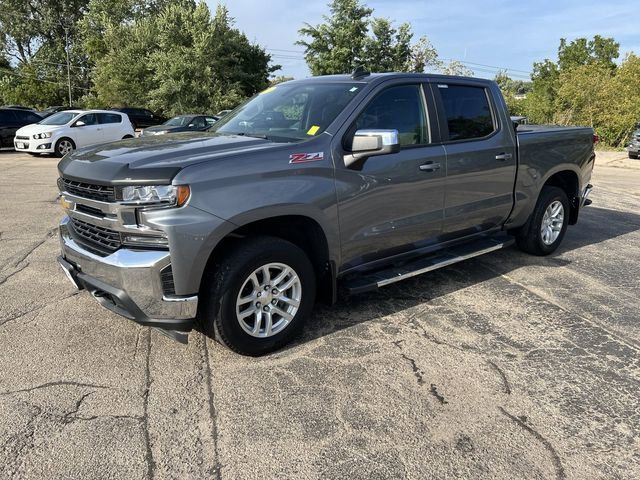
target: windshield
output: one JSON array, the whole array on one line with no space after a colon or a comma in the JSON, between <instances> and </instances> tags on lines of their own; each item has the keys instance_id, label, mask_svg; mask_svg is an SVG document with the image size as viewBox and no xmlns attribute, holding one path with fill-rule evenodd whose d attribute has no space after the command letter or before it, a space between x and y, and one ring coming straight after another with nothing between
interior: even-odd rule
<instances>
[{"instance_id":1,"label":"windshield","mask_svg":"<svg viewBox=\"0 0 640 480\"><path fill-rule=\"evenodd\" d=\"M322 133L361 89L363 84L353 82L333 83L302 83L282 84L267 89L243 104L222 118L211 127L210 132L254 136L271 140L288 142L304 140Z\"/></svg>"},{"instance_id":2,"label":"windshield","mask_svg":"<svg viewBox=\"0 0 640 480\"><path fill-rule=\"evenodd\" d=\"M189 124L193 118L192 116L177 116L165 122L164 125L171 126L185 126Z\"/></svg>"},{"instance_id":3,"label":"windshield","mask_svg":"<svg viewBox=\"0 0 640 480\"><path fill-rule=\"evenodd\" d=\"M68 123L79 114L70 112L58 112L46 118L39 122L40 125L64 125Z\"/></svg>"}]
</instances>

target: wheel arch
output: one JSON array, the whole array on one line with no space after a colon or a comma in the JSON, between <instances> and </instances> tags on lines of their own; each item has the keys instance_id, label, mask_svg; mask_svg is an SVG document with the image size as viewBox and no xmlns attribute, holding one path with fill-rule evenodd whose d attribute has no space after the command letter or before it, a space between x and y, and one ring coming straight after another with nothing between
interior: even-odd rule
<instances>
[{"instance_id":1,"label":"wheel arch","mask_svg":"<svg viewBox=\"0 0 640 480\"><path fill-rule=\"evenodd\" d=\"M259 218L254 218L245 222L238 222L239 218L231 221L236 227L219 240L209 255L204 271L214 268L218 258L222 258L229 252L235 248L242 239L258 236L271 236L286 240L298 246L306 253L314 268L316 275L319 298L333 304L336 299L336 262L331 255L331 239L319 221L310 215L288 213ZM201 292L203 282L207 276L203 275L201 282Z\"/></svg>"},{"instance_id":2,"label":"wheel arch","mask_svg":"<svg viewBox=\"0 0 640 480\"><path fill-rule=\"evenodd\" d=\"M578 172L571 168L563 168L550 173L545 180L540 191L540 193L545 186L553 186L562 189L566 194L569 200L570 207L569 224L572 225L577 223L580 203L580 193L581 189L580 182L580 177Z\"/></svg>"}]
</instances>

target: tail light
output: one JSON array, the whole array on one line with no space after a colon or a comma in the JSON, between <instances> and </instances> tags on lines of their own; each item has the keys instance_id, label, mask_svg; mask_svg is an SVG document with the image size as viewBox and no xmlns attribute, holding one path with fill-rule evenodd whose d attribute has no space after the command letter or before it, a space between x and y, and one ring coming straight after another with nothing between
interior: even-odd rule
<instances>
[{"instance_id":1,"label":"tail light","mask_svg":"<svg viewBox=\"0 0 640 480\"><path fill-rule=\"evenodd\" d=\"M594 133L593 136L593 143L594 145L599 143L600 140L599 135Z\"/></svg>"}]
</instances>

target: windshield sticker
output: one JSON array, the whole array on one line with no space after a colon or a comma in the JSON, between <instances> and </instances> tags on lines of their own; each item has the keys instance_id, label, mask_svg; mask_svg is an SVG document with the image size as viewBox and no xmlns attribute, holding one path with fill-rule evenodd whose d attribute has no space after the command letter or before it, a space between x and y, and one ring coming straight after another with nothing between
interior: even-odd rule
<instances>
[{"instance_id":1,"label":"windshield sticker","mask_svg":"<svg viewBox=\"0 0 640 480\"><path fill-rule=\"evenodd\" d=\"M275 90L276 88L276 86L273 86L266 89L259 93L259 95L261 95L269 93Z\"/></svg>"},{"instance_id":2,"label":"windshield sticker","mask_svg":"<svg viewBox=\"0 0 640 480\"><path fill-rule=\"evenodd\" d=\"M307 131L307 135L308 135L312 136L316 134L320 128L319 126L315 125L314 125Z\"/></svg>"},{"instance_id":3,"label":"windshield sticker","mask_svg":"<svg viewBox=\"0 0 640 480\"><path fill-rule=\"evenodd\" d=\"M290 164L304 163L309 162L319 161L323 160L324 156L323 152L318 152L314 153L299 153L291 154L289 158L290 158Z\"/></svg>"}]
</instances>

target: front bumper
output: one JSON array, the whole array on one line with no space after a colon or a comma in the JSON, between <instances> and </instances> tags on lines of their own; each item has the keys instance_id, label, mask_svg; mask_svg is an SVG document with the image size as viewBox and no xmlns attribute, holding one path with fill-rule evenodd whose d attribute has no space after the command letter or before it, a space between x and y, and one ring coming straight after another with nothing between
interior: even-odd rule
<instances>
[{"instance_id":1,"label":"front bumper","mask_svg":"<svg viewBox=\"0 0 640 480\"><path fill-rule=\"evenodd\" d=\"M21 151L33 153L50 153L54 152L54 148L56 140L52 138L42 139L35 139L31 138L27 140L14 140L14 149L17 151Z\"/></svg>"},{"instance_id":2,"label":"front bumper","mask_svg":"<svg viewBox=\"0 0 640 480\"><path fill-rule=\"evenodd\" d=\"M161 275L161 271L171 263L170 252L165 250L142 250L122 248L107 256L99 256L83 248L72 236L69 230L69 217L64 217L59 228L62 253L58 260L72 282L80 289L87 289L100 304L118 314L135 321L140 324L176 331L189 332L193 327L197 311L198 296L167 296L163 294Z\"/></svg>"}]
</instances>

